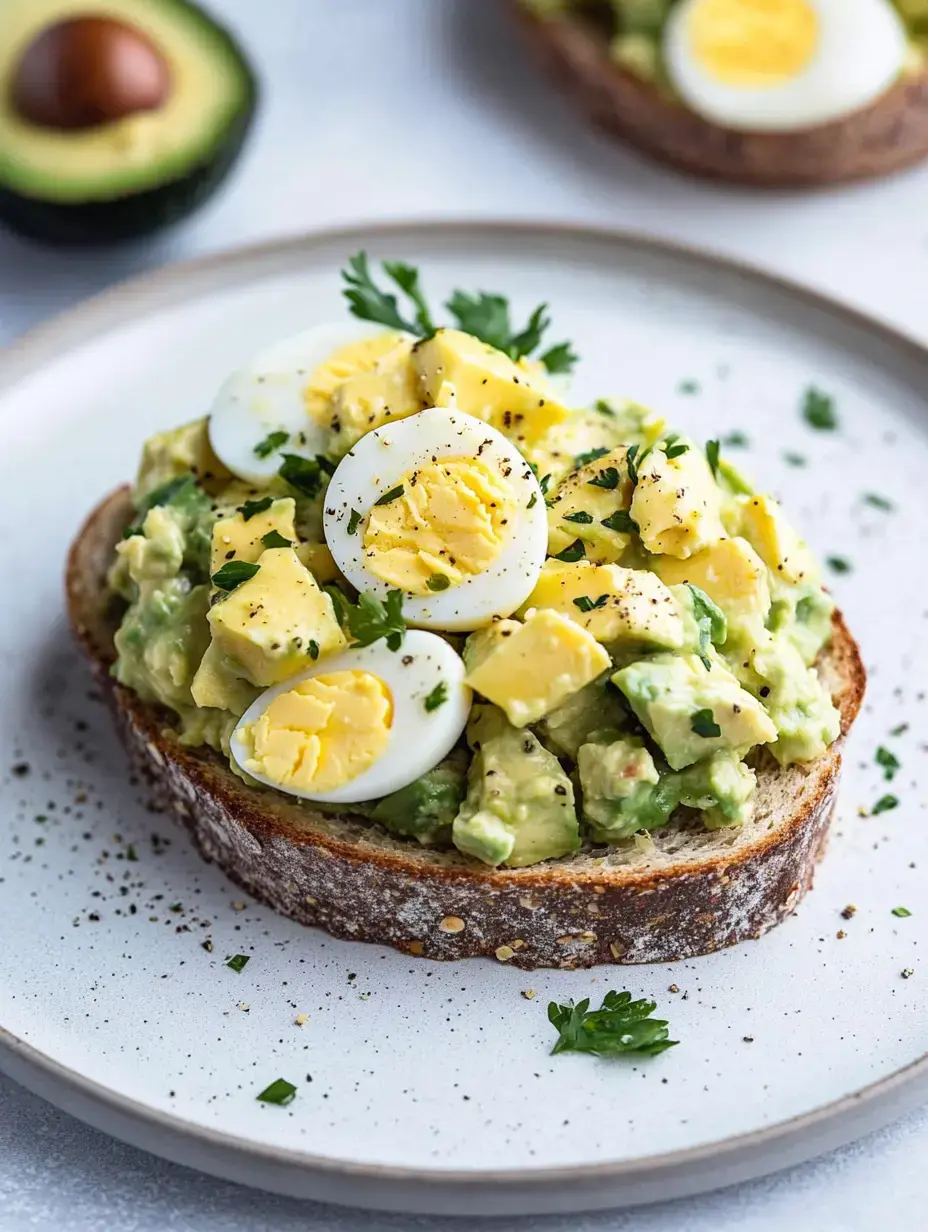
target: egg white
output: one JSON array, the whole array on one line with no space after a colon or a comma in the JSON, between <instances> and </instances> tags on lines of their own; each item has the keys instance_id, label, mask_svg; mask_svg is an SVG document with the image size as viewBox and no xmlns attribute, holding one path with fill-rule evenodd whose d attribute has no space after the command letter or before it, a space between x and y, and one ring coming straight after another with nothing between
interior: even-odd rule
<instances>
[{"instance_id":1,"label":"egg white","mask_svg":"<svg viewBox=\"0 0 928 1232\"><path fill-rule=\"evenodd\" d=\"M378 498L396 484L404 474L444 457L479 457L482 462L504 475L514 496L514 514L507 529L508 539L498 557L481 573L467 577L447 590L424 596L404 595L403 614L408 624L451 631L468 631L489 624L494 618L508 616L524 603L533 589L544 562L547 546L547 520L544 496L530 466L511 442L484 421L451 409L432 408L368 432L339 463L327 489L323 519L324 536L340 571L356 589L383 596L393 587L366 567L362 529L348 535L349 518L354 508L366 516Z\"/></svg>"},{"instance_id":2,"label":"egg white","mask_svg":"<svg viewBox=\"0 0 928 1232\"><path fill-rule=\"evenodd\" d=\"M690 30L691 15L701 0L683 0L672 8L665 27L663 46L664 60L669 78L679 95L691 110L717 125L747 132L794 131L839 119L873 102L893 84L905 65L908 53L908 37L902 20L888 0L808 0L819 18L819 45L807 66L790 80L769 88L738 87L712 77L694 55Z\"/></svg>"},{"instance_id":3,"label":"egg white","mask_svg":"<svg viewBox=\"0 0 928 1232\"><path fill-rule=\"evenodd\" d=\"M248 482L259 484L271 478L281 466L281 451L310 458L323 452L326 442L324 429L309 417L302 393L315 369L343 347L386 332L384 327L354 320L322 324L275 343L262 351L246 366L232 374L219 389L209 415L209 438L215 454L233 474ZM253 450L271 434L281 429L290 435L288 443L265 458L259 458Z\"/></svg>"},{"instance_id":4,"label":"egg white","mask_svg":"<svg viewBox=\"0 0 928 1232\"><path fill-rule=\"evenodd\" d=\"M436 766L451 751L467 723L473 693L464 683L465 667L460 657L446 641L435 634L414 630L407 632L400 650L391 651L383 641L320 659L312 668L285 682L267 689L242 716L232 735L230 744L233 760L247 774L270 787L301 798L336 804L347 804L382 798L414 781ZM340 787L316 793L283 786L244 767L250 753L242 737L243 727L256 721L277 697L307 679L334 672L350 670L366 671L380 678L392 693L393 719L385 752L365 771ZM425 710L425 699L442 681L447 686L447 699L433 711Z\"/></svg>"}]
</instances>

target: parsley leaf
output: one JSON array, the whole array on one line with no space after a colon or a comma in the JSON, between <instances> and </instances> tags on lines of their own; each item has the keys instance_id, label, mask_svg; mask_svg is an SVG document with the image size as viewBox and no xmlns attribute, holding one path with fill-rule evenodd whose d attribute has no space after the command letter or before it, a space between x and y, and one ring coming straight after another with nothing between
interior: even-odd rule
<instances>
[{"instance_id":1,"label":"parsley leaf","mask_svg":"<svg viewBox=\"0 0 928 1232\"><path fill-rule=\"evenodd\" d=\"M691 730L697 735L704 738L713 738L721 736L721 727L716 723L711 709L707 708L694 712L690 718Z\"/></svg>"},{"instance_id":2,"label":"parsley leaf","mask_svg":"<svg viewBox=\"0 0 928 1232\"><path fill-rule=\"evenodd\" d=\"M723 437L721 443L729 448L748 448L750 445L750 439L741 430L736 430Z\"/></svg>"},{"instance_id":3,"label":"parsley leaf","mask_svg":"<svg viewBox=\"0 0 928 1232\"><path fill-rule=\"evenodd\" d=\"M424 700L424 707L427 713L432 713L448 700L448 687L446 682L442 680L438 682Z\"/></svg>"},{"instance_id":4,"label":"parsley leaf","mask_svg":"<svg viewBox=\"0 0 928 1232\"><path fill-rule=\"evenodd\" d=\"M558 1038L552 1050L552 1055L569 1051L588 1053L601 1056L629 1054L643 1056L654 1056L676 1045L678 1041L668 1040L668 1022L650 1017L656 1008L656 1002L644 1000L633 1001L631 993L610 991L605 995L600 1010L590 1011L588 997L576 1004L569 1002L565 1006L552 1001L548 1007L548 1019L558 1032Z\"/></svg>"},{"instance_id":5,"label":"parsley leaf","mask_svg":"<svg viewBox=\"0 0 928 1232\"><path fill-rule=\"evenodd\" d=\"M553 375L570 373L578 361L579 357L574 351L570 342L565 341L551 347L539 357L549 374Z\"/></svg>"},{"instance_id":6,"label":"parsley leaf","mask_svg":"<svg viewBox=\"0 0 928 1232\"><path fill-rule=\"evenodd\" d=\"M526 508L530 510L537 504L537 493L533 493L528 502Z\"/></svg>"},{"instance_id":7,"label":"parsley leaf","mask_svg":"<svg viewBox=\"0 0 928 1232\"><path fill-rule=\"evenodd\" d=\"M906 918L911 917L912 913L909 909L904 906L898 906L892 909L891 914L898 918Z\"/></svg>"},{"instance_id":8,"label":"parsley leaf","mask_svg":"<svg viewBox=\"0 0 928 1232\"><path fill-rule=\"evenodd\" d=\"M255 446L253 451L256 456L261 459L265 459L288 442L289 438L289 433L283 430L279 430L270 433L267 437Z\"/></svg>"},{"instance_id":9,"label":"parsley leaf","mask_svg":"<svg viewBox=\"0 0 928 1232\"><path fill-rule=\"evenodd\" d=\"M718 475L719 464L720 444L718 440L713 439L706 442L705 451L706 457L713 477L717 479Z\"/></svg>"},{"instance_id":10,"label":"parsley leaf","mask_svg":"<svg viewBox=\"0 0 928 1232\"><path fill-rule=\"evenodd\" d=\"M320 648L318 642L312 639L310 639L307 644L307 649L311 660L315 661L319 659Z\"/></svg>"},{"instance_id":11,"label":"parsley leaf","mask_svg":"<svg viewBox=\"0 0 928 1232\"><path fill-rule=\"evenodd\" d=\"M137 516L136 522L126 527L123 533L123 538L128 538L143 533L143 523L148 513L154 508L173 503L177 497L197 489L197 484L191 472L176 477L155 488L139 502L136 512Z\"/></svg>"},{"instance_id":12,"label":"parsley leaf","mask_svg":"<svg viewBox=\"0 0 928 1232\"><path fill-rule=\"evenodd\" d=\"M435 573L428 578L426 584L429 591L436 592L440 592L449 588L451 583L449 578L445 574Z\"/></svg>"},{"instance_id":13,"label":"parsley leaf","mask_svg":"<svg viewBox=\"0 0 928 1232\"><path fill-rule=\"evenodd\" d=\"M552 476L549 474L545 474L539 481L539 486L542 494L546 496L548 492Z\"/></svg>"},{"instance_id":14,"label":"parsley leaf","mask_svg":"<svg viewBox=\"0 0 928 1232\"><path fill-rule=\"evenodd\" d=\"M272 1083L256 1096L256 1099L263 1102L281 1106L285 1106L292 1102L295 1097L297 1089L295 1085L280 1077Z\"/></svg>"},{"instance_id":15,"label":"parsley leaf","mask_svg":"<svg viewBox=\"0 0 928 1232\"><path fill-rule=\"evenodd\" d=\"M838 556L830 556L826 558L826 562L830 569L837 574L846 574L852 571L853 566L850 561L846 558Z\"/></svg>"},{"instance_id":16,"label":"parsley leaf","mask_svg":"<svg viewBox=\"0 0 928 1232\"><path fill-rule=\"evenodd\" d=\"M617 468L609 466L605 468L595 477L588 481L591 486L596 486L608 490L615 490L619 484L619 472Z\"/></svg>"},{"instance_id":17,"label":"parsley leaf","mask_svg":"<svg viewBox=\"0 0 928 1232\"><path fill-rule=\"evenodd\" d=\"M789 465L795 468L801 468L807 466L807 460L804 455L790 451L784 451L783 456L784 461Z\"/></svg>"},{"instance_id":18,"label":"parsley leaf","mask_svg":"<svg viewBox=\"0 0 928 1232\"><path fill-rule=\"evenodd\" d=\"M727 638L727 621L724 613L704 591L692 583L686 583L691 595L692 610L699 630L699 643L698 654L707 671L711 670L711 660L708 653L710 644L721 645Z\"/></svg>"},{"instance_id":19,"label":"parsley leaf","mask_svg":"<svg viewBox=\"0 0 928 1232\"><path fill-rule=\"evenodd\" d=\"M631 517L628 511L620 509L602 520L601 524L609 529L623 533L637 533L639 530L639 526Z\"/></svg>"},{"instance_id":20,"label":"parsley leaf","mask_svg":"<svg viewBox=\"0 0 928 1232\"><path fill-rule=\"evenodd\" d=\"M594 520L591 514L585 511L580 510L572 513L563 515L563 521L579 524L591 524Z\"/></svg>"},{"instance_id":21,"label":"parsley leaf","mask_svg":"<svg viewBox=\"0 0 928 1232\"><path fill-rule=\"evenodd\" d=\"M363 515L355 509L351 509L347 530L347 535L356 535L359 524L363 519Z\"/></svg>"},{"instance_id":22,"label":"parsley leaf","mask_svg":"<svg viewBox=\"0 0 928 1232\"><path fill-rule=\"evenodd\" d=\"M384 637L390 650L397 651L402 644L406 629L406 625L402 615L402 591L398 589L388 590L383 603L373 592L367 591L361 593L356 605L349 602L339 589L332 584L323 588L332 600L339 623L352 639L356 648L363 648Z\"/></svg>"},{"instance_id":23,"label":"parsley leaf","mask_svg":"<svg viewBox=\"0 0 928 1232\"><path fill-rule=\"evenodd\" d=\"M677 435L672 435L665 440L662 447L667 458L671 460L680 456L689 450L689 444L679 442Z\"/></svg>"},{"instance_id":24,"label":"parsley leaf","mask_svg":"<svg viewBox=\"0 0 928 1232\"><path fill-rule=\"evenodd\" d=\"M383 268L385 272L407 296L411 300L415 310L415 321L417 329L409 332L417 332L424 337L432 337L436 328L433 322L422 290L419 283L419 269L402 262L393 262L383 261Z\"/></svg>"},{"instance_id":25,"label":"parsley leaf","mask_svg":"<svg viewBox=\"0 0 928 1232\"><path fill-rule=\"evenodd\" d=\"M694 379L686 379L678 383L678 393L685 395L694 395L699 394L701 388L699 382Z\"/></svg>"},{"instance_id":26,"label":"parsley leaf","mask_svg":"<svg viewBox=\"0 0 928 1232\"><path fill-rule=\"evenodd\" d=\"M832 431L837 429L839 425L833 398L812 386L805 391L802 404L802 414L807 424L815 430L824 431Z\"/></svg>"},{"instance_id":27,"label":"parsley leaf","mask_svg":"<svg viewBox=\"0 0 928 1232\"><path fill-rule=\"evenodd\" d=\"M258 500L247 500L239 507L239 511L242 515L243 521L247 522L253 517L268 510L271 506L273 502L272 496L267 496Z\"/></svg>"},{"instance_id":28,"label":"parsley leaf","mask_svg":"<svg viewBox=\"0 0 928 1232\"><path fill-rule=\"evenodd\" d=\"M889 750L883 746L879 746L876 751L875 762L884 769L884 777L887 781L891 781L894 777L897 771L901 768L901 764L894 754Z\"/></svg>"},{"instance_id":29,"label":"parsley leaf","mask_svg":"<svg viewBox=\"0 0 928 1232\"><path fill-rule=\"evenodd\" d=\"M240 973L250 960L249 956L238 954L229 959L225 965L234 971Z\"/></svg>"},{"instance_id":30,"label":"parsley leaf","mask_svg":"<svg viewBox=\"0 0 928 1232\"><path fill-rule=\"evenodd\" d=\"M378 498L378 500L374 502L375 506L382 506L388 504L404 495L405 490L404 485L400 484L389 490Z\"/></svg>"},{"instance_id":31,"label":"parsley leaf","mask_svg":"<svg viewBox=\"0 0 928 1232\"><path fill-rule=\"evenodd\" d=\"M873 807L871 811L871 815L878 815L896 808L900 804L897 796L890 794L886 794L879 799Z\"/></svg>"},{"instance_id":32,"label":"parsley leaf","mask_svg":"<svg viewBox=\"0 0 928 1232\"><path fill-rule=\"evenodd\" d=\"M576 456L574 459L575 468L579 468L597 460L610 452L606 447L599 447Z\"/></svg>"},{"instance_id":33,"label":"parsley leaf","mask_svg":"<svg viewBox=\"0 0 928 1232\"><path fill-rule=\"evenodd\" d=\"M343 294L348 302L351 313L357 318L421 336L423 332L416 321L406 320L400 313L396 296L377 287L370 272L367 254L362 250L350 258L346 269L341 272L344 285ZM414 300L417 311L419 307Z\"/></svg>"},{"instance_id":34,"label":"parsley leaf","mask_svg":"<svg viewBox=\"0 0 928 1232\"><path fill-rule=\"evenodd\" d=\"M212 583L219 589L230 592L255 575L259 571L260 565L242 561L232 560L223 565L212 577Z\"/></svg>"},{"instance_id":35,"label":"parsley leaf","mask_svg":"<svg viewBox=\"0 0 928 1232\"><path fill-rule=\"evenodd\" d=\"M281 548L292 547L292 541L287 539L275 529L265 534L261 539L262 545L266 548Z\"/></svg>"},{"instance_id":36,"label":"parsley leaf","mask_svg":"<svg viewBox=\"0 0 928 1232\"><path fill-rule=\"evenodd\" d=\"M282 463L277 474L303 496L312 499L316 497L323 486L324 476L331 473L331 465L323 458L308 459L298 455L286 453L282 455Z\"/></svg>"},{"instance_id":37,"label":"parsley leaf","mask_svg":"<svg viewBox=\"0 0 928 1232\"><path fill-rule=\"evenodd\" d=\"M640 466L644 461L650 451L650 446L641 452L638 444L633 444L627 448L626 457L626 464L629 476L633 484L637 484Z\"/></svg>"},{"instance_id":38,"label":"parsley leaf","mask_svg":"<svg viewBox=\"0 0 928 1232\"><path fill-rule=\"evenodd\" d=\"M873 492L864 494L863 499L866 504L886 512L892 511L895 507L892 501L885 497L879 494Z\"/></svg>"},{"instance_id":39,"label":"parsley leaf","mask_svg":"<svg viewBox=\"0 0 928 1232\"><path fill-rule=\"evenodd\" d=\"M479 292L474 295L457 289L445 306L454 318L459 328L506 354L514 361L537 350L550 323L545 303L536 307L522 331L514 332L511 325L509 301L501 295ZM577 359L569 343L563 342L551 347L539 357L549 373L562 373L571 371Z\"/></svg>"},{"instance_id":40,"label":"parsley leaf","mask_svg":"<svg viewBox=\"0 0 928 1232\"><path fill-rule=\"evenodd\" d=\"M578 607L580 611L586 613L604 607L608 601L609 594L601 594L595 601L586 596L581 596L572 600L573 604Z\"/></svg>"},{"instance_id":41,"label":"parsley leaf","mask_svg":"<svg viewBox=\"0 0 928 1232\"><path fill-rule=\"evenodd\" d=\"M890 730L890 735L897 737L901 736L908 730L909 726L908 722L903 722Z\"/></svg>"},{"instance_id":42,"label":"parsley leaf","mask_svg":"<svg viewBox=\"0 0 928 1232\"><path fill-rule=\"evenodd\" d=\"M594 404L594 410L600 414L610 418L615 418L615 412L607 399L598 399Z\"/></svg>"},{"instance_id":43,"label":"parsley leaf","mask_svg":"<svg viewBox=\"0 0 928 1232\"><path fill-rule=\"evenodd\" d=\"M582 559L585 557L585 546L582 540L578 538L571 544L560 552L553 555L555 559L568 563L573 563Z\"/></svg>"}]
</instances>

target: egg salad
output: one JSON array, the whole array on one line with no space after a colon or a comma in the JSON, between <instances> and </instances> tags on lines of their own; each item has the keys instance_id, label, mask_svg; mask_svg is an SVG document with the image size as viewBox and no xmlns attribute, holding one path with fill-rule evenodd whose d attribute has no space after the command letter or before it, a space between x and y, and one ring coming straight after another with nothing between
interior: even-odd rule
<instances>
[{"instance_id":1,"label":"egg salad","mask_svg":"<svg viewBox=\"0 0 928 1232\"><path fill-rule=\"evenodd\" d=\"M401 838L449 848L491 866L519 867L569 855L585 844L623 844L684 814L710 829L740 825L751 816L756 767L767 759L784 766L818 758L840 734L840 719L814 665L830 637L833 606L814 558L771 497L759 493L720 455L719 446L668 433L662 420L637 404L613 399L575 408L564 380L576 359L568 342L543 347L549 321L544 304L518 329L503 296L454 292L446 325L434 321L414 268L386 261L383 288L360 253L343 272L352 321L321 326L269 348L222 384L208 416L147 440L133 493L135 516L117 547L108 585L125 604L113 672L120 684L173 713L181 743L212 748L257 791L281 792L314 808L363 816Z\"/></svg>"},{"instance_id":2,"label":"egg salad","mask_svg":"<svg viewBox=\"0 0 928 1232\"><path fill-rule=\"evenodd\" d=\"M618 65L681 101L692 111L713 124L743 132L790 132L838 120L873 103L906 72L924 66L928 8L923 0L600 0L523 0L542 17L579 8L588 14L598 8L613 28L612 57Z\"/></svg>"}]
</instances>

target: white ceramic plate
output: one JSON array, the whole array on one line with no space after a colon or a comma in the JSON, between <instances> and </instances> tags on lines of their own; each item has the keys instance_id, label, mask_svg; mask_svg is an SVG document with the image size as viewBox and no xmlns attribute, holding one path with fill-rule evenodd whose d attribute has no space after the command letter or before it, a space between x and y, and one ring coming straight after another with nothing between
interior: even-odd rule
<instances>
[{"instance_id":1,"label":"white ceramic plate","mask_svg":"<svg viewBox=\"0 0 928 1232\"><path fill-rule=\"evenodd\" d=\"M928 355L916 344L814 296L720 261L630 236L541 226L458 225L381 228L318 236L180 267L118 288L27 339L0 359L3 604L0 608L3 823L0 840L0 1068L69 1111L131 1142L216 1174L287 1193L418 1211L492 1213L566 1210L681 1195L775 1169L845 1141L914 1105L928 1089L925 947L927 943L924 693L928 683L928 417ZM484 960L441 966L303 929L244 899L164 818L148 812L69 638L62 611L62 565L68 543L90 505L131 473L144 436L202 413L227 370L271 340L340 313L338 266L357 248L420 263L435 303L455 285L508 292L521 315L542 298L551 304L556 338L572 337L583 356L578 393L628 392L704 439L743 430L753 446L729 454L780 494L822 555L848 557L854 569L833 582L872 671L868 702L851 740L834 837L814 892L792 919L759 942L675 966L525 973ZM548 1055L554 1037L544 1014L549 998L599 997L612 986L656 998L681 1046L645 1064ZM835 396L841 431L813 433L801 420L799 398L811 383ZM299 1086L288 1109L261 1105L254 1096L278 1076ZM895 782L885 784L873 757L885 743L903 763ZM900 807L872 818L859 815L889 790ZM867 491L892 498L892 513L864 502ZM251 957L241 975L223 965L235 953Z\"/></svg>"}]
</instances>

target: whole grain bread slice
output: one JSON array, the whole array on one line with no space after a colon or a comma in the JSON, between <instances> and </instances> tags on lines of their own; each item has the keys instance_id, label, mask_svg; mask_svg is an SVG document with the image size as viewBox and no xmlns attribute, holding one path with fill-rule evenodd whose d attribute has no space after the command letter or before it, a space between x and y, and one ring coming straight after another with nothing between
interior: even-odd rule
<instances>
[{"instance_id":1,"label":"whole grain bread slice","mask_svg":"<svg viewBox=\"0 0 928 1232\"><path fill-rule=\"evenodd\" d=\"M707 832L696 819L677 820L648 838L605 848L589 845L572 857L517 870L486 868L454 851L436 851L396 837L358 815L325 815L282 793L246 786L212 750L181 747L172 732L169 712L147 704L112 679L113 635L121 614L106 591L105 575L131 511L127 489L120 489L94 510L71 547L67 570L67 600L72 628L112 709L133 766L150 782L154 795L186 826L201 852L251 894L288 916L341 937L390 945L414 955L446 960L484 954L525 968L667 961L706 953L760 935L789 915L810 886L826 837L838 783L843 739L860 707L866 678L857 647L840 616L835 615L833 643L818 665L842 715L842 738L817 762L784 770L769 764L759 768L756 816L741 828Z\"/></svg>"},{"instance_id":2,"label":"whole grain bread slice","mask_svg":"<svg viewBox=\"0 0 928 1232\"><path fill-rule=\"evenodd\" d=\"M580 105L593 122L650 155L702 176L767 187L813 186L885 175L928 156L928 70L905 74L876 101L840 119L793 132L753 133L722 127L704 119L667 94L614 63L609 54L610 35L606 27L577 12L542 18L521 0L509 0L517 19L538 57L555 82Z\"/></svg>"}]
</instances>

